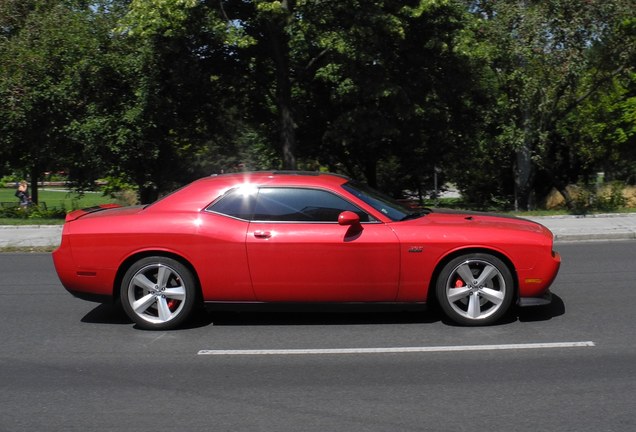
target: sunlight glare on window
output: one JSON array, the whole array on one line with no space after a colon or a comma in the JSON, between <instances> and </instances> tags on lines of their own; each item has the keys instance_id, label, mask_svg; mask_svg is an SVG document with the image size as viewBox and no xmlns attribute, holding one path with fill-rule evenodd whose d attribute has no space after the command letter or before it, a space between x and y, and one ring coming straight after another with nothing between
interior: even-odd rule
<instances>
[{"instance_id":1,"label":"sunlight glare on window","mask_svg":"<svg viewBox=\"0 0 636 432\"><path fill-rule=\"evenodd\" d=\"M255 195L258 191L258 189L255 185L247 183L238 187L237 192L244 197L247 197Z\"/></svg>"}]
</instances>

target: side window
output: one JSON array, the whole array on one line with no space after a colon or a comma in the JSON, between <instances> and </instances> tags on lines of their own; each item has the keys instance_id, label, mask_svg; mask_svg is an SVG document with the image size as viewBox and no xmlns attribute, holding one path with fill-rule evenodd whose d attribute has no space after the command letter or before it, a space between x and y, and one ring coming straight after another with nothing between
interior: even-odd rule
<instances>
[{"instance_id":1,"label":"side window","mask_svg":"<svg viewBox=\"0 0 636 432\"><path fill-rule=\"evenodd\" d=\"M369 216L354 205L330 192L312 189L292 188L266 188L260 189L254 210L253 220L264 221L324 222L337 222L339 213L346 210L359 214L361 222L369 222Z\"/></svg>"},{"instance_id":2,"label":"side window","mask_svg":"<svg viewBox=\"0 0 636 432\"><path fill-rule=\"evenodd\" d=\"M241 219L248 220L252 219L253 211L256 200L256 189L254 189L253 193L246 193L239 188L231 191L227 193L209 206L206 210Z\"/></svg>"}]
</instances>

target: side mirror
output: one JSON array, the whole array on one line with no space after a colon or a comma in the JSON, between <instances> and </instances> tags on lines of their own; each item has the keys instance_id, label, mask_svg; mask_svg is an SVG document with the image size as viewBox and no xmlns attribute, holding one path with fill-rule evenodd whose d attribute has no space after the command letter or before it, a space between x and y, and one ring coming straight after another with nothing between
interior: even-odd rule
<instances>
[{"instance_id":1,"label":"side mirror","mask_svg":"<svg viewBox=\"0 0 636 432\"><path fill-rule=\"evenodd\" d=\"M346 226L352 226L359 225L360 223L360 219L359 215L351 211L344 211L340 213L338 217L338 221L339 225Z\"/></svg>"}]
</instances>

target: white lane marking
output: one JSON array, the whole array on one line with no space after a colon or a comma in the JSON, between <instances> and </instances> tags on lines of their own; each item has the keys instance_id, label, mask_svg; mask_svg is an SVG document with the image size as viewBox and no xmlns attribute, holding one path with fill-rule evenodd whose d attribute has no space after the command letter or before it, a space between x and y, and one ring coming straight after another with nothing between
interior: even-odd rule
<instances>
[{"instance_id":1,"label":"white lane marking","mask_svg":"<svg viewBox=\"0 0 636 432\"><path fill-rule=\"evenodd\" d=\"M544 343L510 344L488 345L441 346L423 347L352 348L330 349L273 349L269 350L265 349L257 350L200 350L197 355L220 355L224 356L233 355L312 355L339 354L372 354L395 353L419 353L471 351L511 350L534 349L569 348L588 347L594 347L595 343L591 341L585 341L583 342L566 342Z\"/></svg>"}]
</instances>

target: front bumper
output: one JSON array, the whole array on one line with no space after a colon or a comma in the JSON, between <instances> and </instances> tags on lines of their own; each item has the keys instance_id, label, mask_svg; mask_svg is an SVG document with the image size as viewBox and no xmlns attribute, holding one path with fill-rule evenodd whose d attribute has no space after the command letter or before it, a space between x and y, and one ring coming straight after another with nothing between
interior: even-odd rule
<instances>
[{"instance_id":1,"label":"front bumper","mask_svg":"<svg viewBox=\"0 0 636 432\"><path fill-rule=\"evenodd\" d=\"M540 306L547 305L552 302L552 294L548 289L543 296L539 297L520 297L517 301L517 305L521 307Z\"/></svg>"}]
</instances>

